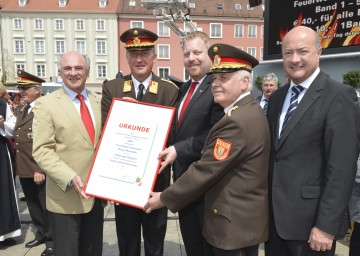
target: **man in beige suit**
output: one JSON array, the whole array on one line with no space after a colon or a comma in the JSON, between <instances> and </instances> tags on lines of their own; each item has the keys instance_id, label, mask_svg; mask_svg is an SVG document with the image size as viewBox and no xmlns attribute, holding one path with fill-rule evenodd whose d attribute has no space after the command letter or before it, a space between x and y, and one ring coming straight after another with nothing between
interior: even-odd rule
<instances>
[{"instance_id":1,"label":"man in beige suit","mask_svg":"<svg viewBox=\"0 0 360 256\"><path fill-rule=\"evenodd\" d=\"M268 198L267 173L270 148L270 136L266 118L261 108L250 93L252 87L251 70L259 63L255 58L233 46L221 44L215 44L207 51L213 62L211 71L212 75L212 92L214 96L214 101L224 107L225 115L211 129L205 142L200 160L191 164L186 172L172 185L162 192L151 193L151 197L144 209L147 213L164 205L174 212L180 210L204 193L204 213L203 234L207 244L207 250L206 255L223 256L258 256L258 244L267 240L268 232Z\"/></svg>"},{"instance_id":2,"label":"man in beige suit","mask_svg":"<svg viewBox=\"0 0 360 256\"><path fill-rule=\"evenodd\" d=\"M89 197L84 193L84 184L89 172L101 131L101 111L100 107L101 97L85 89L85 83L89 73L89 61L87 57L72 51L64 54L59 61L59 71L64 82L63 88L38 99L35 105L34 111L33 132L34 136L33 145L33 155L40 168L47 174L46 189L46 206L50 213L50 217L53 230L54 247L55 255L62 256L98 256L102 255L103 219L104 210L100 200Z\"/></svg>"}]
</instances>

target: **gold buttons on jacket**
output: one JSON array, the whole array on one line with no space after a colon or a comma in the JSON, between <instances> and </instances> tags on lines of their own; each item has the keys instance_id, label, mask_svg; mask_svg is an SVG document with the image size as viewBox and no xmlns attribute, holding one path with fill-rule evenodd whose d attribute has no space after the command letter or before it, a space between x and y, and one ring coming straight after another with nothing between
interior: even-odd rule
<instances>
[{"instance_id":1,"label":"gold buttons on jacket","mask_svg":"<svg viewBox=\"0 0 360 256\"><path fill-rule=\"evenodd\" d=\"M213 213L216 214L218 213L217 209L213 209Z\"/></svg>"}]
</instances>

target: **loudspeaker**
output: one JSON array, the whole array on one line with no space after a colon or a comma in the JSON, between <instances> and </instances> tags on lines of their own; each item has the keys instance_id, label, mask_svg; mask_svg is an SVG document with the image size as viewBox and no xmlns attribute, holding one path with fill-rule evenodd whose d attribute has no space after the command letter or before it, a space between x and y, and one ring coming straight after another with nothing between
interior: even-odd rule
<instances>
[{"instance_id":1,"label":"loudspeaker","mask_svg":"<svg viewBox=\"0 0 360 256\"><path fill-rule=\"evenodd\" d=\"M262 4L262 0L249 0L249 3L250 7L254 7L259 5Z\"/></svg>"}]
</instances>

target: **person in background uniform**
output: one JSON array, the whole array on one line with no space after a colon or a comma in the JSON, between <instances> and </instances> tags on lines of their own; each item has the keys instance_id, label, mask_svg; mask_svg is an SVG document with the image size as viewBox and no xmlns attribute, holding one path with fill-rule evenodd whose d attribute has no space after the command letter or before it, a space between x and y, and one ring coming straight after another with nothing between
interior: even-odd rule
<instances>
[{"instance_id":1,"label":"person in background uniform","mask_svg":"<svg viewBox=\"0 0 360 256\"><path fill-rule=\"evenodd\" d=\"M262 93L263 93L260 101L260 105L263 109L265 114L267 114L267 110L269 98L270 96L274 91L278 89L278 77L273 73L269 73L265 75L264 75L262 79Z\"/></svg>"},{"instance_id":2,"label":"person in background uniform","mask_svg":"<svg viewBox=\"0 0 360 256\"><path fill-rule=\"evenodd\" d=\"M106 82L103 87L102 110L102 122L104 126L110 107L113 98L122 98L127 97L136 99L140 101L159 105L175 107L178 99L178 90L177 86L169 81L157 77L152 71L153 64L156 58L154 43L158 38L156 34L144 29L138 28L125 31L120 37L120 40L125 43L127 61L130 67L131 74ZM121 256L140 256L141 242L141 226L143 232L145 255L150 256L162 256L167 223L167 213L166 209L161 209L153 212L149 215L145 214L142 210L118 203L115 207L116 226L119 250ZM170 183L170 171L166 170L158 175L154 190L157 191L163 191Z\"/></svg>"},{"instance_id":3,"label":"person in background uniform","mask_svg":"<svg viewBox=\"0 0 360 256\"><path fill-rule=\"evenodd\" d=\"M40 98L35 101L33 127L33 156L38 165L46 174L46 207L49 212L54 243L54 256L102 256L104 206L100 200L87 196L84 191L84 185L90 170L101 131L101 96L85 89L85 83L89 74L90 64L87 57L71 50L60 57L58 68L64 84L62 88Z\"/></svg>"},{"instance_id":4,"label":"person in background uniform","mask_svg":"<svg viewBox=\"0 0 360 256\"><path fill-rule=\"evenodd\" d=\"M8 143L8 139L13 137L13 132L16 120L16 118L11 110L9 105L4 99L0 98L0 190L1 188L0 197L0 246L10 246L16 244L16 242L13 238L21 235L21 226L19 212L16 195L14 177L14 173L10 150ZM6 89L4 85L0 82L0 91L4 92Z\"/></svg>"},{"instance_id":5,"label":"person in background uniform","mask_svg":"<svg viewBox=\"0 0 360 256\"><path fill-rule=\"evenodd\" d=\"M46 189L45 184L46 178L45 174L36 163L32 155L33 137L32 127L34 114L33 109L35 102L41 95L41 83L46 81L22 70L18 70L18 87L25 104L22 108L19 108L16 114L17 120L14 130L16 155L16 162L17 170L22 188L25 196L30 216L34 225L37 230L35 235L35 239L25 244L25 248L31 248L46 243L46 248L40 256L46 256L53 255L53 244L50 225L50 221L48 217L48 212L46 209Z\"/></svg>"},{"instance_id":6,"label":"person in background uniform","mask_svg":"<svg viewBox=\"0 0 360 256\"><path fill-rule=\"evenodd\" d=\"M309 27L299 26L294 28L285 35L282 45L282 51L284 70L291 80L290 84L284 86L274 92L270 98L267 115L271 134L272 143L269 168L270 210L270 227L269 239L265 246L265 256L287 256L334 255L335 251L336 239L342 238L347 233L349 220L347 208L355 177L357 160L359 155L360 123L360 115L357 97L354 89L328 78L319 68L321 50L319 35Z\"/></svg>"},{"instance_id":7,"label":"person in background uniform","mask_svg":"<svg viewBox=\"0 0 360 256\"><path fill-rule=\"evenodd\" d=\"M224 108L225 116L212 127L205 142L200 160L193 162L185 173L172 185L162 192L151 192L151 197L144 207L146 212L165 206L173 212L177 212L191 203L194 199L204 194L204 215L203 234L207 243L207 255L224 256L258 256L258 244L267 240L268 234L268 198L267 171L270 147L270 136L266 118L258 103L250 93L252 86L252 69L259 63L254 57L233 46L222 44L215 44L210 47L208 53L212 60L212 92L214 96L214 101Z\"/></svg>"},{"instance_id":8,"label":"person in background uniform","mask_svg":"<svg viewBox=\"0 0 360 256\"><path fill-rule=\"evenodd\" d=\"M223 109L220 105L214 102L214 98L211 91L212 76L206 74L210 69L212 64L208 52L210 45L210 41L208 35L199 31L188 33L183 39L183 52L184 66L191 79L181 86L181 100L177 108L177 114L175 118L175 124L172 131L174 144L161 152L159 157L165 159L162 163L162 169L171 163L175 182L188 168L193 163L200 159L205 140L211 128L221 119L224 114ZM200 256L205 255L205 241L202 235L203 217L204 206L203 201L203 196L201 195L196 200L179 211L179 222L187 256Z\"/></svg>"}]
</instances>

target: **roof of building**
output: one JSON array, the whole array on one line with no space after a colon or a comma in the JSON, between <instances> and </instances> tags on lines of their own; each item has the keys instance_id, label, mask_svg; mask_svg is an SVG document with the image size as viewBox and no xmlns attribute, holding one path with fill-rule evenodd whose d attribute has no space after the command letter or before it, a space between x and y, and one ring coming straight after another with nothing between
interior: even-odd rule
<instances>
[{"instance_id":1,"label":"roof of building","mask_svg":"<svg viewBox=\"0 0 360 256\"><path fill-rule=\"evenodd\" d=\"M247 0L190 0L188 1L190 8L190 17L199 16L213 16L232 17L263 18L263 11L261 5L253 8L253 10L248 10L247 6L250 2ZM120 0L121 4L119 6L118 13L123 14L148 14L152 15L153 11L147 9L141 5L141 0ZM239 10L239 4L242 7Z\"/></svg>"},{"instance_id":2,"label":"roof of building","mask_svg":"<svg viewBox=\"0 0 360 256\"><path fill-rule=\"evenodd\" d=\"M99 5L99 0L88 0L84 1L76 0L67 0L64 7L59 6L59 0L22 0L27 3L23 6L19 6L19 0L0 0L0 4L3 12L85 12L87 13L92 12L111 13L115 13L120 3L126 0L109 0L105 1L107 6L101 7Z\"/></svg>"}]
</instances>

